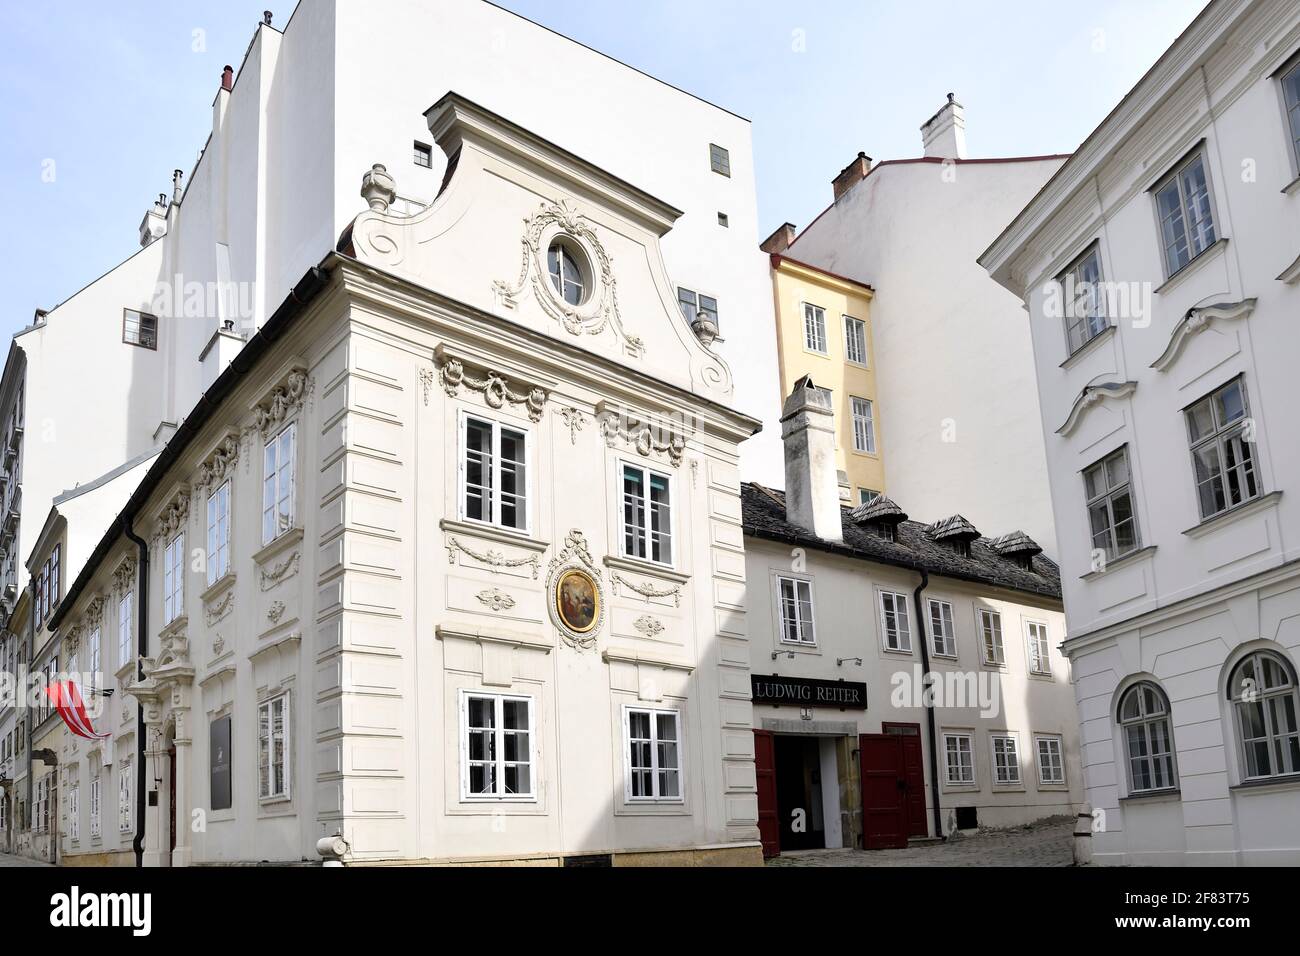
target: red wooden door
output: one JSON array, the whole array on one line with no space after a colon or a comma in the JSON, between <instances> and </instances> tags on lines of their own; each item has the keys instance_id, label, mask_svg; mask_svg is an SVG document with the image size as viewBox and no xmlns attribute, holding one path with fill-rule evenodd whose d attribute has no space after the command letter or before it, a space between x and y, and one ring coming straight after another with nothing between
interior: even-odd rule
<instances>
[{"instance_id":1,"label":"red wooden door","mask_svg":"<svg viewBox=\"0 0 1300 956\"><path fill-rule=\"evenodd\" d=\"M780 823L778 809L773 735L770 731L754 730L759 828L764 858L777 857L780 851Z\"/></svg>"},{"instance_id":2,"label":"red wooden door","mask_svg":"<svg viewBox=\"0 0 1300 956\"><path fill-rule=\"evenodd\" d=\"M907 814L907 832L909 836L928 836L926 813L924 764L919 724L885 723L883 727L885 733L899 736L903 745L905 792L905 803Z\"/></svg>"},{"instance_id":3,"label":"red wooden door","mask_svg":"<svg viewBox=\"0 0 1300 956\"><path fill-rule=\"evenodd\" d=\"M864 849L906 848L908 838L907 810L905 802L904 751L901 737L889 734L860 735L860 760L863 806Z\"/></svg>"}]
</instances>

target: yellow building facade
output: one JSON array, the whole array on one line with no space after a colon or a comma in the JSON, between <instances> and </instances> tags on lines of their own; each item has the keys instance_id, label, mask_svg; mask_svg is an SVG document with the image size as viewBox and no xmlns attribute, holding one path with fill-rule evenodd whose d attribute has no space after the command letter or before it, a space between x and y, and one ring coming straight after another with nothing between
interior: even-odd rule
<instances>
[{"instance_id":1,"label":"yellow building facade","mask_svg":"<svg viewBox=\"0 0 1300 956\"><path fill-rule=\"evenodd\" d=\"M816 387L830 391L835 414L837 467L841 500L855 505L886 491L881 413L876 397L875 363L869 312L874 292L869 285L843 277L777 253L770 253L781 394L788 395L796 381L808 374Z\"/></svg>"}]
</instances>

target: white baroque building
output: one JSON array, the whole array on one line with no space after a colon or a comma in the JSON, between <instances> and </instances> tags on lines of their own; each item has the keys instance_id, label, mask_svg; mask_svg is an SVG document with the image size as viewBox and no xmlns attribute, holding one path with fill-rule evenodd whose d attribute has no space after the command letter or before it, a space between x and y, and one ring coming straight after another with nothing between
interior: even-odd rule
<instances>
[{"instance_id":1,"label":"white baroque building","mask_svg":"<svg viewBox=\"0 0 1300 956\"><path fill-rule=\"evenodd\" d=\"M1299 445L1292 419L1299 401L1294 366L1300 291L1300 8L1284 0L1213 0L980 259L997 280L1023 299L1029 312L1070 636L1063 646L1074 667L1087 796L1097 811L1096 857L1101 863L1294 864L1300 862L1300 563Z\"/></svg>"},{"instance_id":2,"label":"white baroque building","mask_svg":"<svg viewBox=\"0 0 1300 956\"><path fill-rule=\"evenodd\" d=\"M377 164L364 178L365 210L216 380L149 470L70 587L49 625L66 647L95 632L113 645L135 641L141 667L121 670L104 726L117 737L134 728L133 701L142 708L133 779L113 778L142 815L98 848L119 863L135 838L147 865L318 860L318 852L354 863L602 860L618 864L754 862L758 857L740 514L739 446L759 423L732 410L732 374L703 327L696 336L684 323L659 248L681 211L464 98L448 93L428 111L429 136L455 163L438 198L414 217L393 214L394 179ZM76 739L60 762L66 776L64 860L102 832L107 744Z\"/></svg>"}]
</instances>

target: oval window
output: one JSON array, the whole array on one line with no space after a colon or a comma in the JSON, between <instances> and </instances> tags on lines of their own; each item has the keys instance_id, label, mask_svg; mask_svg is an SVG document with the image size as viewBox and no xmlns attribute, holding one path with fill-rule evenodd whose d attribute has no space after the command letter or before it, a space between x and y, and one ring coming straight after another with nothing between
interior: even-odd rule
<instances>
[{"instance_id":1,"label":"oval window","mask_svg":"<svg viewBox=\"0 0 1300 956\"><path fill-rule=\"evenodd\" d=\"M571 306L579 306L585 301L587 294L587 271L579 254L572 244L561 240L552 243L548 251L548 268L553 286L562 299Z\"/></svg>"}]
</instances>

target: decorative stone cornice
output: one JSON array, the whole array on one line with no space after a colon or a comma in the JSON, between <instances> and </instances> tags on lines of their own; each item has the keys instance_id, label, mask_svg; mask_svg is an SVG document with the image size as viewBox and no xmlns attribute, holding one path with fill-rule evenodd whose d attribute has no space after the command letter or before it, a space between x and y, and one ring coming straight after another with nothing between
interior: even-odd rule
<instances>
[{"instance_id":1,"label":"decorative stone cornice","mask_svg":"<svg viewBox=\"0 0 1300 956\"><path fill-rule=\"evenodd\" d=\"M134 588L136 581L136 562L131 556L125 556L113 573L114 586L118 592L123 593Z\"/></svg>"},{"instance_id":2,"label":"decorative stone cornice","mask_svg":"<svg viewBox=\"0 0 1300 956\"><path fill-rule=\"evenodd\" d=\"M1099 404L1105 399L1118 399L1128 397L1137 389L1137 382L1112 382L1086 386L1075 401L1066 421L1055 431L1064 437L1072 433L1088 410Z\"/></svg>"},{"instance_id":3,"label":"decorative stone cornice","mask_svg":"<svg viewBox=\"0 0 1300 956\"><path fill-rule=\"evenodd\" d=\"M275 386L266 397L254 410L254 428L264 436L278 428L291 413L302 406L310 392L310 381L307 371L302 368L294 368L286 377L282 384Z\"/></svg>"},{"instance_id":4,"label":"decorative stone cornice","mask_svg":"<svg viewBox=\"0 0 1300 956\"><path fill-rule=\"evenodd\" d=\"M240 455L240 443L237 435L232 433L223 438L217 447L199 467L195 476L195 488L201 491L206 490L210 487L220 486L233 471Z\"/></svg>"},{"instance_id":5,"label":"decorative stone cornice","mask_svg":"<svg viewBox=\"0 0 1300 956\"><path fill-rule=\"evenodd\" d=\"M476 377L466 372L465 362L448 354L440 345L435 351L439 380L448 397L456 397L462 387L482 394L486 404L494 410L509 406L524 406L531 421L540 423L549 395L545 389L534 386L525 391L515 391L506 377L491 369L483 369L483 377Z\"/></svg>"},{"instance_id":6,"label":"decorative stone cornice","mask_svg":"<svg viewBox=\"0 0 1300 956\"><path fill-rule=\"evenodd\" d=\"M102 592L94 595L87 604L84 614L84 620L89 628L100 625L102 621L105 604L105 598Z\"/></svg>"},{"instance_id":7,"label":"decorative stone cornice","mask_svg":"<svg viewBox=\"0 0 1300 956\"><path fill-rule=\"evenodd\" d=\"M685 436L670 425L612 405L603 401L596 408L597 419L608 447L615 448L621 443L630 446L642 457L649 457L653 454L665 455L674 469L682 463L686 442Z\"/></svg>"},{"instance_id":8,"label":"decorative stone cornice","mask_svg":"<svg viewBox=\"0 0 1300 956\"><path fill-rule=\"evenodd\" d=\"M1290 284L1300 283L1300 256L1297 257L1282 273L1277 276L1277 280Z\"/></svg>"},{"instance_id":9,"label":"decorative stone cornice","mask_svg":"<svg viewBox=\"0 0 1300 956\"><path fill-rule=\"evenodd\" d=\"M1191 338L1207 329L1215 322L1245 319L1252 313L1257 301L1254 297L1236 302L1223 303L1191 308L1175 326L1165 350L1149 367L1161 371L1166 371L1172 366Z\"/></svg>"},{"instance_id":10,"label":"decorative stone cornice","mask_svg":"<svg viewBox=\"0 0 1300 956\"><path fill-rule=\"evenodd\" d=\"M157 528L154 536L155 540L170 541L176 534L184 529L189 517L190 509L190 489L186 486L182 486L167 505L163 509L159 516Z\"/></svg>"}]
</instances>

